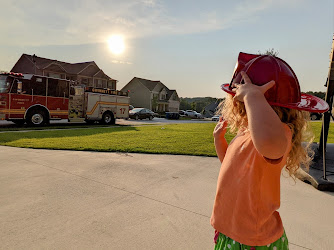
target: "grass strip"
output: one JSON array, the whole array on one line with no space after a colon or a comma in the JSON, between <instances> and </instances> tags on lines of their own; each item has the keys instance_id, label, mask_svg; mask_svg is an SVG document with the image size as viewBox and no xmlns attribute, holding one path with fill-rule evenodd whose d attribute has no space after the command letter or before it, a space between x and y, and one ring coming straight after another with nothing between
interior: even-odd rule
<instances>
[{"instance_id":1,"label":"grass strip","mask_svg":"<svg viewBox=\"0 0 334 250\"><path fill-rule=\"evenodd\" d=\"M205 124L200 123L198 124L180 124L157 126L119 127L82 129L78 130L34 131L24 133L14 132L0 134L0 145L33 148L60 149L100 151L135 152L146 153L169 154L201 155L206 156L215 156L212 133L215 123ZM231 140L234 135L229 135Z\"/></svg>"},{"instance_id":2,"label":"grass strip","mask_svg":"<svg viewBox=\"0 0 334 250\"><path fill-rule=\"evenodd\" d=\"M8 146L32 148L75 150L101 151L110 152L131 152L144 153L167 154L193 155L204 156L216 156L213 140L212 133L216 123L195 123L193 124L177 124L165 125L143 126L134 127L128 126L117 126L106 128L98 128L54 130L50 131L34 131L23 133L18 132L0 133L0 145ZM321 127L321 122L312 122L311 127L315 134L315 141L319 142ZM328 143L334 143L334 129L330 128L328 139ZM226 138L229 143L235 136L227 132Z\"/></svg>"}]
</instances>

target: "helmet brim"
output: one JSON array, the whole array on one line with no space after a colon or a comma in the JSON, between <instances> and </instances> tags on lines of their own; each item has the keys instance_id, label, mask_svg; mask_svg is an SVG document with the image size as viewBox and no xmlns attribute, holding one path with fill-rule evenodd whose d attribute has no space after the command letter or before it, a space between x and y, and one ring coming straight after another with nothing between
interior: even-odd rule
<instances>
[{"instance_id":1,"label":"helmet brim","mask_svg":"<svg viewBox=\"0 0 334 250\"><path fill-rule=\"evenodd\" d=\"M320 98L317 97L312 95L302 93L301 96L301 100L300 102L292 103L277 103L268 101L269 104L273 106L279 106L293 109L311 112L321 113L326 112L329 108L329 107L328 103ZM231 84L222 84L221 87L224 91L233 96L235 95L235 94L229 86Z\"/></svg>"}]
</instances>

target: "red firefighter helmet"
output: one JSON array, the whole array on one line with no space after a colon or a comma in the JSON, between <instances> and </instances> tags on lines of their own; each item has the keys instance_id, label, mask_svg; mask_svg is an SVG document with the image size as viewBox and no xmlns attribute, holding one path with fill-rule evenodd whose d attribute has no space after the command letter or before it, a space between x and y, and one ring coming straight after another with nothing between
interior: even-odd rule
<instances>
[{"instance_id":1,"label":"red firefighter helmet","mask_svg":"<svg viewBox=\"0 0 334 250\"><path fill-rule=\"evenodd\" d=\"M242 79L240 71L244 71L248 75L254 85L262 86L272 80L274 80L276 84L265 93L265 96L269 104L275 106L280 106L288 108L313 112L326 112L329 108L327 102L317 97L307 94L301 93L299 83L297 77L291 67L286 62L279 58L269 55L258 55L248 54L240 52L239 55L237 64L230 84L224 84L221 86L223 90L230 94L235 95L232 91L232 83L241 83Z\"/></svg>"}]
</instances>

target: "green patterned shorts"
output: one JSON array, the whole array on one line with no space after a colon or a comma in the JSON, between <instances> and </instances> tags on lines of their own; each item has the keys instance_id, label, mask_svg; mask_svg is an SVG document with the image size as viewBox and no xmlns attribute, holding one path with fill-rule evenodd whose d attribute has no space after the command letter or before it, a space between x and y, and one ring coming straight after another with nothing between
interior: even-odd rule
<instances>
[{"instance_id":1,"label":"green patterned shorts","mask_svg":"<svg viewBox=\"0 0 334 250\"><path fill-rule=\"evenodd\" d=\"M239 243L228 237L220 233L219 234L217 239L216 240L216 244L214 250L288 250L289 248L288 244L288 240L284 230L284 232L281 238L280 238L276 241L270 244L263 246L250 246Z\"/></svg>"}]
</instances>

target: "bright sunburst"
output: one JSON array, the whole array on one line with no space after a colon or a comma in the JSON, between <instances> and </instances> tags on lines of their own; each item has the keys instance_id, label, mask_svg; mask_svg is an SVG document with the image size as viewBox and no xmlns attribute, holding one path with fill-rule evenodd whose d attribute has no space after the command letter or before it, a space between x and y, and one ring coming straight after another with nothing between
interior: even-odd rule
<instances>
[{"instance_id":1,"label":"bright sunburst","mask_svg":"<svg viewBox=\"0 0 334 250\"><path fill-rule=\"evenodd\" d=\"M123 53L125 49L125 45L123 36L119 35L112 35L108 40L108 44L109 48L112 53L117 55Z\"/></svg>"}]
</instances>

